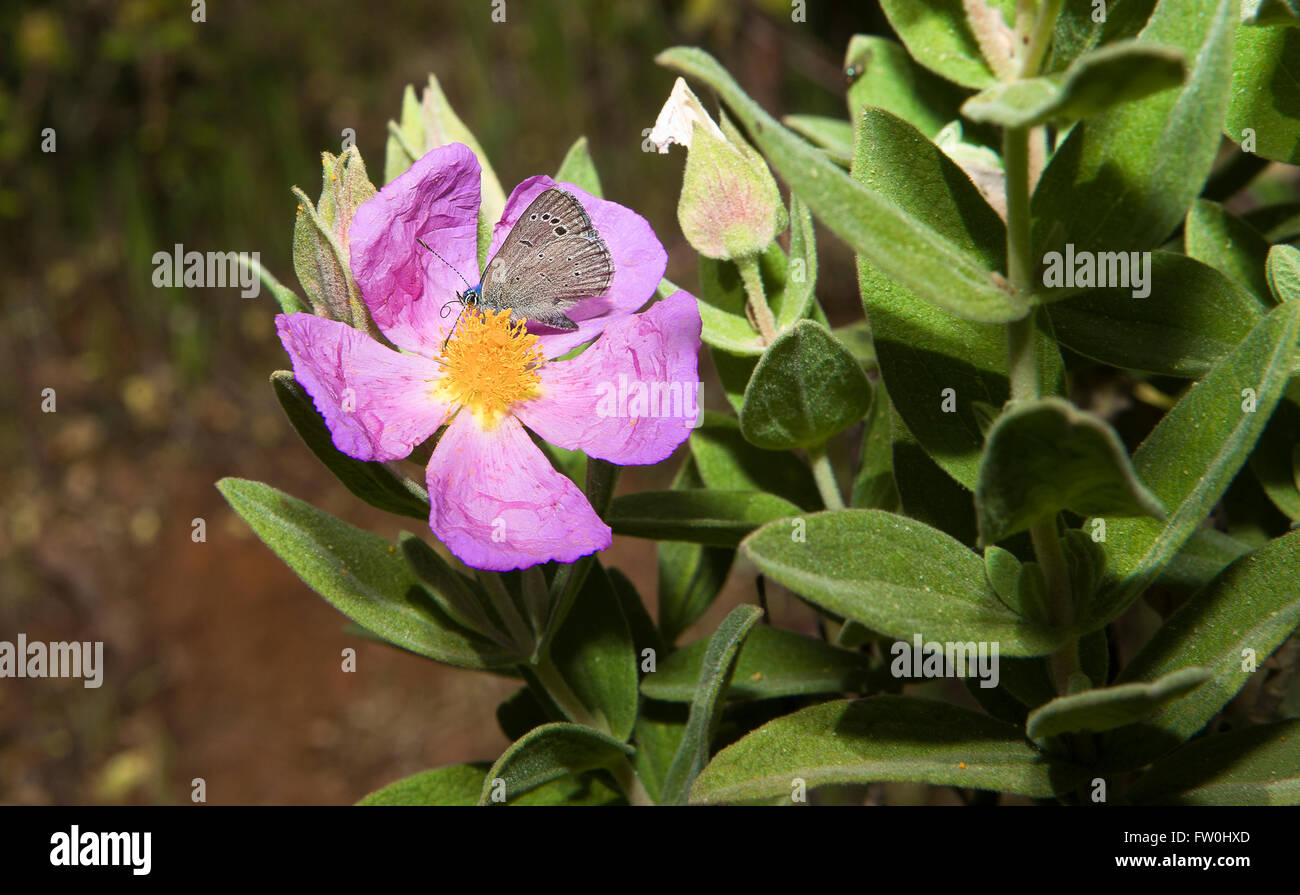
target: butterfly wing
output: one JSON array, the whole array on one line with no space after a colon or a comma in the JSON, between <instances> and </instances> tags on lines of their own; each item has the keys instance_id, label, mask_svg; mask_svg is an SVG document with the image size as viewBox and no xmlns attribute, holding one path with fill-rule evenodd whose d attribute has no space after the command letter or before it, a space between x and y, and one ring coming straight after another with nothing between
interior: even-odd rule
<instances>
[{"instance_id":1,"label":"butterfly wing","mask_svg":"<svg viewBox=\"0 0 1300 895\"><path fill-rule=\"evenodd\" d=\"M592 224L590 218L575 196L553 187L539 195L523 213L484 272L481 304L494 309L510 308L515 318L523 317L558 329L571 330L578 327L562 313L582 299L600 295L609 287L613 272L612 260L607 246Z\"/></svg>"}]
</instances>

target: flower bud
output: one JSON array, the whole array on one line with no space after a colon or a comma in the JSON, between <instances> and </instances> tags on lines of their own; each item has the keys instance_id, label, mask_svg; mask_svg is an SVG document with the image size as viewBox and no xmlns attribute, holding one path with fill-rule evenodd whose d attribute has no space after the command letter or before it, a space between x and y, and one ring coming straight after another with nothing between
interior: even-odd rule
<instances>
[{"instance_id":1,"label":"flower bud","mask_svg":"<svg viewBox=\"0 0 1300 895\"><path fill-rule=\"evenodd\" d=\"M369 317L350 269L348 249L348 232L356 209L376 193L358 149L353 145L339 156L322 152L323 177L320 198L314 205L301 189L293 188L300 204L293 237L294 268L314 313L364 329L369 327Z\"/></svg>"},{"instance_id":2,"label":"flower bud","mask_svg":"<svg viewBox=\"0 0 1300 895\"><path fill-rule=\"evenodd\" d=\"M703 256L721 260L749 257L762 252L789 223L777 184L761 155L749 145L724 115L719 129L680 77L648 138L663 153L673 142L687 147L688 154L678 208L679 224L689 244Z\"/></svg>"}]
</instances>

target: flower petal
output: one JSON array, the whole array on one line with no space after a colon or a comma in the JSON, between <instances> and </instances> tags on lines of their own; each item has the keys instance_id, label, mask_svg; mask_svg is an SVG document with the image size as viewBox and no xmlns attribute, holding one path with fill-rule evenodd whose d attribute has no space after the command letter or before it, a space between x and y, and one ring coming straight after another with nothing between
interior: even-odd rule
<instances>
[{"instance_id":1,"label":"flower petal","mask_svg":"<svg viewBox=\"0 0 1300 895\"><path fill-rule=\"evenodd\" d=\"M364 333L345 324L305 313L276 316L279 337L292 360L295 377L313 398L314 404L325 420L337 449L357 459L383 461L403 458L441 426L450 408L432 396L432 381L442 374L433 360L390 350Z\"/></svg>"},{"instance_id":2,"label":"flower petal","mask_svg":"<svg viewBox=\"0 0 1300 895\"><path fill-rule=\"evenodd\" d=\"M701 320L696 298L680 290L639 315L623 318L609 325L602 336L584 352L571 360L548 364L541 369L542 396L516 406L514 412L521 421L548 442L621 465L650 464L665 460L689 435L698 417L698 353L701 342Z\"/></svg>"},{"instance_id":3,"label":"flower petal","mask_svg":"<svg viewBox=\"0 0 1300 895\"><path fill-rule=\"evenodd\" d=\"M622 205L595 197L570 183L557 183L545 175L526 179L516 187L507 201L501 221L496 225L488 254L489 260L493 257L518 218L533 200L547 189L558 186L572 193L584 207L597 230L609 248L614 269L611 285L601 297L583 300L565 313L580 326L575 332L557 332L541 327L536 329L546 357L557 357L598 335L612 322L637 311L651 299L665 272L667 259L666 251L645 219Z\"/></svg>"},{"instance_id":4,"label":"flower petal","mask_svg":"<svg viewBox=\"0 0 1300 895\"><path fill-rule=\"evenodd\" d=\"M480 166L472 151L461 143L433 149L356 210L350 232L350 255L353 274L376 324L396 346L435 357L439 353L445 333L455 321L454 304L444 317L443 307L465 288L460 276L475 284L479 278L477 260L477 219L480 200ZM446 265L417 243L420 238L447 261Z\"/></svg>"},{"instance_id":5,"label":"flower petal","mask_svg":"<svg viewBox=\"0 0 1300 895\"><path fill-rule=\"evenodd\" d=\"M613 532L597 515L583 494L568 478L556 472L516 419L506 416L490 431L482 429L472 413L460 412L446 429L433 453L426 473L431 505L430 528L454 555L471 567L496 571L524 568L554 560L567 563L610 546Z\"/></svg>"}]
</instances>

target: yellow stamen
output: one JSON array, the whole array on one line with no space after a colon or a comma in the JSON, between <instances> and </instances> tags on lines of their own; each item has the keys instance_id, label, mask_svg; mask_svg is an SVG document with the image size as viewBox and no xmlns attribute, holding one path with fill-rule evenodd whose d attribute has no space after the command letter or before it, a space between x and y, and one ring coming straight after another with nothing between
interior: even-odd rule
<instances>
[{"instance_id":1,"label":"yellow stamen","mask_svg":"<svg viewBox=\"0 0 1300 895\"><path fill-rule=\"evenodd\" d=\"M441 400L470 409L484 425L494 426L514 404L540 395L540 368L545 359L537 344L537 336L527 333L524 321L512 323L510 310L480 312L474 308L466 308L438 360L444 368L444 375L436 384Z\"/></svg>"}]
</instances>

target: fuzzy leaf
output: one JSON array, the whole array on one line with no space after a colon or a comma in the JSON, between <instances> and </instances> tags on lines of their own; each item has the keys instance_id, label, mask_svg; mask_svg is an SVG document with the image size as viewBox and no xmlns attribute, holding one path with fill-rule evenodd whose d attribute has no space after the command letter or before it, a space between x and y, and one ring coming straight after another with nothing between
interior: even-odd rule
<instances>
[{"instance_id":1,"label":"fuzzy leaf","mask_svg":"<svg viewBox=\"0 0 1300 895\"><path fill-rule=\"evenodd\" d=\"M800 515L802 511L796 506L776 496L760 492L699 490L649 491L615 497L606 519L615 534L664 540L674 540L723 547L733 547L758 526L776 519Z\"/></svg>"},{"instance_id":2,"label":"fuzzy leaf","mask_svg":"<svg viewBox=\"0 0 1300 895\"><path fill-rule=\"evenodd\" d=\"M391 542L333 517L268 485L243 479L225 478L216 487L246 523L305 583L353 621L392 644L428 658L467 668L497 668L514 664L519 659L488 640L458 627L434 602Z\"/></svg>"},{"instance_id":3,"label":"fuzzy leaf","mask_svg":"<svg viewBox=\"0 0 1300 895\"><path fill-rule=\"evenodd\" d=\"M427 492L422 486L398 474L383 463L360 461L341 453L334 446L330 432L315 407L311 398L290 372L281 370L272 374L271 382L280 403L293 426L311 450L351 492L373 506L389 512L423 520L429 519L430 509Z\"/></svg>"},{"instance_id":4,"label":"fuzzy leaf","mask_svg":"<svg viewBox=\"0 0 1300 895\"><path fill-rule=\"evenodd\" d=\"M718 753L696 782L691 800L698 803L732 802L791 795L796 777L812 788L827 784L909 781L1010 792L1043 799L1069 789L1083 774L1071 765L1051 762L1031 746L1016 727L970 710L945 703L900 696L877 696L855 701L833 701L810 707L770 722Z\"/></svg>"},{"instance_id":5,"label":"fuzzy leaf","mask_svg":"<svg viewBox=\"0 0 1300 895\"><path fill-rule=\"evenodd\" d=\"M972 639L999 641L1002 655L1041 655L1055 651L1065 636L1017 615L1002 603L987 582L982 558L945 533L919 522L879 510L846 510L807 515L803 532L788 519L765 525L742 543L742 552L767 576L828 611L895 638L909 641L917 632L932 640L962 642Z\"/></svg>"},{"instance_id":6,"label":"fuzzy leaf","mask_svg":"<svg viewBox=\"0 0 1300 895\"><path fill-rule=\"evenodd\" d=\"M510 804L532 790L575 773L609 767L633 754L631 748L605 734L588 727L566 723L554 723L535 728L508 748L486 774L478 801L479 805ZM494 801L493 794L502 791L497 780L503 783L504 801Z\"/></svg>"},{"instance_id":7,"label":"fuzzy leaf","mask_svg":"<svg viewBox=\"0 0 1300 895\"><path fill-rule=\"evenodd\" d=\"M773 627L759 626L751 632L742 649L726 698L737 701L857 690L865 685L872 674L868 655L833 646L820 639ZM650 698L674 702L689 702L693 700L709 641L700 640L679 649L661 663L655 673L646 676L641 686L642 693Z\"/></svg>"},{"instance_id":8,"label":"fuzzy leaf","mask_svg":"<svg viewBox=\"0 0 1300 895\"><path fill-rule=\"evenodd\" d=\"M1289 302L1275 308L1230 355L1224 358L1204 379L1192 386L1132 456L1136 472L1169 513L1169 522L1163 525L1151 519L1107 519L1105 579L1087 627L1100 627L1120 613L1150 584L1211 511L1251 453L1286 386L1300 329L1300 304ZM1253 401L1246 389L1254 391Z\"/></svg>"},{"instance_id":9,"label":"fuzzy leaf","mask_svg":"<svg viewBox=\"0 0 1300 895\"><path fill-rule=\"evenodd\" d=\"M1030 738L1040 742L1057 735L1080 732L1102 732L1140 721L1203 684L1211 675L1206 668L1182 668L1150 683L1133 683L1088 690L1055 699L1036 709L1028 716L1027 733Z\"/></svg>"},{"instance_id":10,"label":"fuzzy leaf","mask_svg":"<svg viewBox=\"0 0 1300 895\"><path fill-rule=\"evenodd\" d=\"M1106 422L1056 397L1010 404L989 433L975 493L981 542L991 544L1067 509L1081 515L1149 516L1164 519L1163 507L1138 478L1118 434Z\"/></svg>"},{"instance_id":11,"label":"fuzzy leaf","mask_svg":"<svg viewBox=\"0 0 1300 895\"><path fill-rule=\"evenodd\" d=\"M678 750L665 776L661 803L681 805L686 802L691 786L709 759L711 742L716 731L724 703L723 696L733 675L740 649L750 631L762 615L762 610L752 606L739 606L728 615L711 638L701 665L688 719Z\"/></svg>"},{"instance_id":12,"label":"fuzzy leaf","mask_svg":"<svg viewBox=\"0 0 1300 895\"><path fill-rule=\"evenodd\" d=\"M826 328L812 321L802 321L776 339L760 359L747 387L740 415L740 430L747 441L761 448L776 450L817 447L861 419L870 408L871 394L870 382L853 356Z\"/></svg>"}]
</instances>

